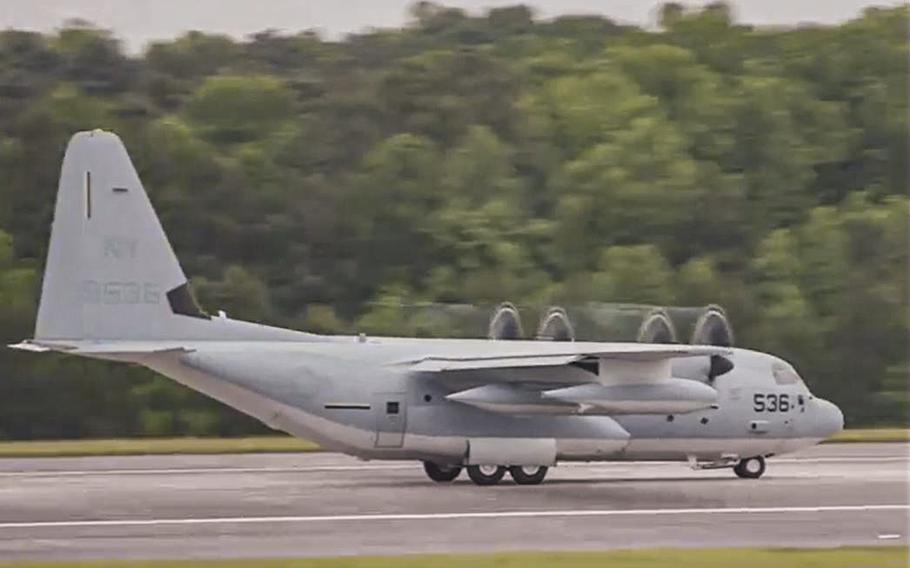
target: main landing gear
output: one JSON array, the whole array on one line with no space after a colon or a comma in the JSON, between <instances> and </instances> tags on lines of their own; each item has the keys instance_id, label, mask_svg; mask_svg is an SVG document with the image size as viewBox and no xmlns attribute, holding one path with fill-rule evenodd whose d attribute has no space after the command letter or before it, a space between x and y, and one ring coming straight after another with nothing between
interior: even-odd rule
<instances>
[{"instance_id":1,"label":"main landing gear","mask_svg":"<svg viewBox=\"0 0 910 568\"><path fill-rule=\"evenodd\" d=\"M454 481L459 475L462 468L455 465L437 464L433 462L425 461L423 463L424 470L428 477L432 480L439 483L445 483Z\"/></svg>"},{"instance_id":2,"label":"main landing gear","mask_svg":"<svg viewBox=\"0 0 910 568\"><path fill-rule=\"evenodd\" d=\"M508 471L516 484L523 485L536 485L542 483L548 472L548 467L544 466L511 466Z\"/></svg>"},{"instance_id":3,"label":"main landing gear","mask_svg":"<svg viewBox=\"0 0 910 568\"><path fill-rule=\"evenodd\" d=\"M542 483L548 471L548 466L511 466L487 465L472 465L466 467L468 477L478 486L489 486L498 484L504 477L507 471L517 485L536 485ZM423 464L424 470L429 478L434 481L440 483L452 482L458 477L462 470L462 466L441 464L425 461Z\"/></svg>"},{"instance_id":4,"label":"main landing gear","mask_svg":"<svg viewBox=\"0 0 910 568\"><path fill-rule=\"evenodd\" d=\"M739 461L733 468L734 472L738 477L748 479L756 479L762 476L766 468L765 458L761 456L755 456L757 457L746 458Z\"/></svg>"},{"instance_id":5,"label":"main landing gear","mask_svg":"<svg viewBox=\"0 0 910 568\"><path fill-rule=\"evenodd\" d=\"M467 467L467 472L469 477L476 485L483 486L491 486L499 483L504 476L507 470L505 466L485 465L472 465Z\"/></svg>"}]
</instances>

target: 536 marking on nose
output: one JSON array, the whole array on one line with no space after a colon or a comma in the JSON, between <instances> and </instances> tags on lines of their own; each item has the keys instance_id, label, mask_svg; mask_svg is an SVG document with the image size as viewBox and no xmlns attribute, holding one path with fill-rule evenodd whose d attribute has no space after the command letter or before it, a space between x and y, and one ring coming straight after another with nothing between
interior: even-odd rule
<instances>
[{"instance_id":1,"label":"536 marking on nose","mask_svg":"<svg viewBox=\"0 0 910 568\"><path fill-rule=\"evenodd\" d=\"M756 412L787 412L794 408L795 404L791 403L790 396L784 393L779 394L775 393L755 393L753 396L753 410Z\"/></svg>"}]
</instances>

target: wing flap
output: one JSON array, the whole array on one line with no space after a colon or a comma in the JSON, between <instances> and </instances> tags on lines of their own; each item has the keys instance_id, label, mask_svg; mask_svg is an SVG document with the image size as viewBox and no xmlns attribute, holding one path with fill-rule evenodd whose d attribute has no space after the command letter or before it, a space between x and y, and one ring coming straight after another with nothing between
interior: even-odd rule
<instances>
[{"instance_id":1,"label":"wing flap","mask_svg":"<svg viewBox=\"0 0 910 568\"><path fill-rule=\"evenodd\" d=\"M441 372L452 371L509 368L562 366L582 359L584 355L545 355L543 356L514 356L479 358L462 358L428 357L422 360L410 364L410 369L417 372Z\"/></svg>"}]
</instances>

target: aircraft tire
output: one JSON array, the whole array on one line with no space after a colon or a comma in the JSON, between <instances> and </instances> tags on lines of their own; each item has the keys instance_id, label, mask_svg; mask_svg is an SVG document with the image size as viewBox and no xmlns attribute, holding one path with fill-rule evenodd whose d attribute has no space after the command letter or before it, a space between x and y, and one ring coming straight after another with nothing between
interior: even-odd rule
<instances>
[{"instance_id":1,"label":"aircraft tire","mask_svg":"<svg viewBox=\"0 0 910 568\"><path fill-rule=\"evenodd\" d=\"M490 486L498 484L505 475L507 468L504 466L480 465L472 465L467 467L467 472L469 477L476 485L483 486Z\"/></svg>"},{"instance_id":2,"label":"aircraft tire","mask_svg":"<svg viewBox=\"0 0 910 568\"><path fill-rule=\"evenodd\" d=\"M742 459L733 468L734 472L738 477L746 479L756 479L762 476L766 469L766 465L764 457L760 456Z\"/></svg>"},{"instance_id":3,"label":"aircraft tire","mask_svg":"<svg viewBox=\"0 0 910 568\"><path fill-rule=\"evenodd\" d=\"M542 483L546 476L549 468L545 466L540 466L536 468L520 466L509 466L509 474L517 485L536 485ZM530 469L531 473L527 473Z\"/></svg>"},{"instance_id":4,"label":"aircraft tire","mask_svg":"<svg viewBox=\"0 0 910 568\"><path fill-rule=\"evenodd\" d=\"M423 467L426 474L432 481L439 483L446 483L454 481L460 474L462 468L458 466L439 464L428 461L423 461Z\"/></svg>"}]
</instances>

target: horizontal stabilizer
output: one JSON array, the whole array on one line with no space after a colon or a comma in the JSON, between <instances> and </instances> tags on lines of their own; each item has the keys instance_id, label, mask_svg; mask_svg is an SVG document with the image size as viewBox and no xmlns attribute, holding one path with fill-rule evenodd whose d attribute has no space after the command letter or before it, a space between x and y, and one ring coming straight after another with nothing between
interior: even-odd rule
<instances>
[{"instance_id":1,"label":"horizontal stabilizer","mask_svg":"<svg viewBox=\"0 0 910 568\"><path fill-rule=\"evenodd\" d=\"M164 341L114 341L106 342L84 341L56 341L26 340L16 344L8 345L8 347L19 350L35 352L41 352L54 351L90 357L94 356L103 358L114 356L121 358L126 358L130 356L139 356L168 353L188 353L195 350L182 346L178 342Z\"/></svg>"},{"instance_id":2,"label":"horizontal stabilizer","mask_svg":"<svg viewBox=\"0 0 910 568\"><path fill-rule=\"evenodd\" d=\"M14 349L23 351L36 352L45 352L53 350L48 347L40 345L30 341L26 340L16 344L8 344L7 347Z\"/></svg>"}]
</instances>

